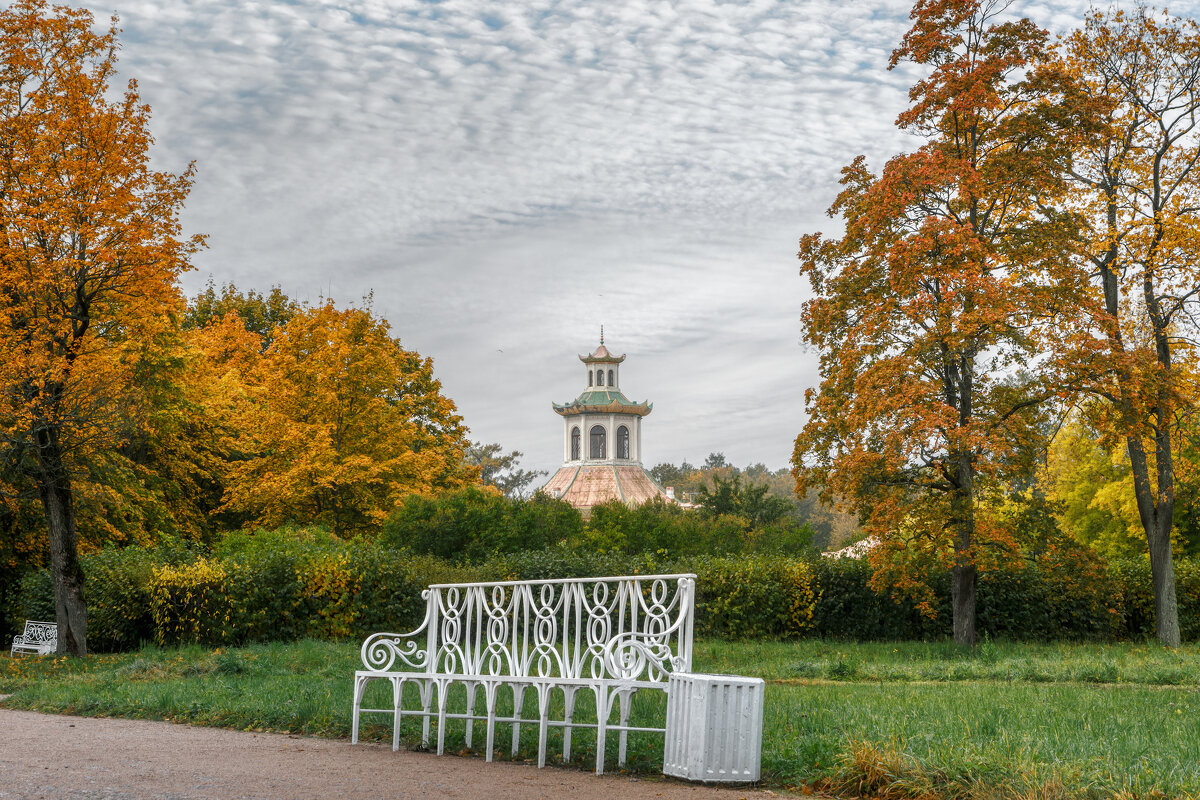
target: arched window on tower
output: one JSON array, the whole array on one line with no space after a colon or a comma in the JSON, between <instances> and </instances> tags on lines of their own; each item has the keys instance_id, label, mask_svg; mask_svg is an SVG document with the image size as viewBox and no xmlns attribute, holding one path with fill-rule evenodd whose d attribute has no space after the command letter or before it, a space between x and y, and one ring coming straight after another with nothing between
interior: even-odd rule
<instances>
[{"instance_id":1,"label":"arched window on tower","mask_svg":"<svg viewBox=\"0 0 1200 800\"><path fill-rule=\"evenodd\" d=\"M579 428L577 426L572 428L570 449L571 455L571 460L579 460L581 456L581 436Z\"/></svg>"},{"instance_id":2,"label":"arched window on tower","mask_svg":"<svg viewBox=\"0 0 1200 800\"><path fill-rule=\"evenodd\" d=\"M630 460L630 444L629 429L625 426L621 426L617 429L616 438L616 458Z\"/></svg>"},{"instance_id":3,"label":"arched window on tower","mask_svg":"<svg viewBox=\"0 0 1200 800\"><path fill-rule=\"evenodd\" d=\"M608 371L608 384L611 388L615 383L614 378L614 372L611 368Z\"/></svg>"},{"instance_id":4,"label":"arched window on tower","mask_svg":"<svg viewBox=\"0 0 1200 800\"><path fill-rule=\"evenodd\" d=\"M591 427L590 434L590 458L595 459L606 459L606 436L605 429L599 425Z\"/></svg>"},{"instance_id":5,"label":"arched window on tower","mask_svg":"<svg viewBox=\"0 0 1200 800\"><path fill-rule=\"evenodd\" d=\"M604 386L604 373L602 369L596 371L597 386Z\"/></svg>"},{"instance_id":6,"label":"arched window on tower","mask_svg":"<svg viewBox=\"0 0 1200 800\"><path fill-rule=\"evenodd\" d=\"M590 369L588 372L588 386L591 387L593 386L593 373Z\"/></svg>"}]
</instances>

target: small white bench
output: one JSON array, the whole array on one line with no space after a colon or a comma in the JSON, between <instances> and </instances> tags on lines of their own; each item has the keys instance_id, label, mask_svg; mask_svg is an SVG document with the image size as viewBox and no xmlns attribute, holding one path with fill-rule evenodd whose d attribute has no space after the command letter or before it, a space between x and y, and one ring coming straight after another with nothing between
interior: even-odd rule
<instances>
[{"instance_id":1,"label":"small white bench","mask_svg":"<svg viewBox=\"0 0 1200 800\"><path fill-rule=\"evenodd\" d=\"M423 717L423 742L428 747L431 717L437 717L437 753L443 753L447 719L465 720L467 748L471 747L474 721L486 721L486 760L492 760L496 722L512 724L512 755L517 753L520 725L536 722L521 716L525 691L535 690L538 704L538 766L545 766L548 727L563 727L563 759L570 759L572 728L596 729L596 774L604 772L606 732L619 731L619 765L625 766L628 731L664 732L666 728L629 726L631 697L640 689L666 690L670 673L691 671L696 575L678 574L532 581L432 585L423 592L427 610L420 626L407 634L377 633L367 638L360 649L364 666L354 677L352 744L358 741L360 713L393 714L393 751L399 748L400 723L404 716ZM374 679L391 681L392 708L362 708L365 687ZM573 722L576 695L581 688L592 691L596 704L596 723ZM447 713L447 691L454 682L466 686L466 713ZM512 688L513 717L496 717L498 692L501 685ZM404 684L416 685L421 710L403 710ZM551 692L562 692L564 718L550 720ZM477 691L483 688L484 714L477 714ZM609 721L615 706L620 706L616 725Z\"/></svg>"},{"instance_id":2,"label":"small white bench","mask_svg":"<svg viewBox=\"0 0 1200 800\"><path fill-rule=\"evenodd\" d=\"M54 654L57 649L57 623L27 620L23 633L14 637L10 655L16 655L20 653L34 653L40 655Z\"/></svg>"}]
</instances>

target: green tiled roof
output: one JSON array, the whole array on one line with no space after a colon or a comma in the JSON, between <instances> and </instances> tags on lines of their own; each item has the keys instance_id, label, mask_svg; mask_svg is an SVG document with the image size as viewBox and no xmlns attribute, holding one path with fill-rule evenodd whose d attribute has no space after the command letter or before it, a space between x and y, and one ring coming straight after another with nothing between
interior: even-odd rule
<instances>
[{"instance_id":1,"label":"green tiled roof","mask_svg":"<svg viewBox=\"0 0 1200 800\"><path fill-rule=\"evenodd\" d=\"M589 405L605 405L616 402L623 405L633 405L620 391L610 390L594 390L590 389L580 395L574 402L578 404Z\"/></svg>"},{"instance_id":2,"label":"green tiled roof","mask_svg":"<svg viewBox=\"0 0 1200 800\"><path fill-rule=\"evenodd\" d=\"M620 391L600 389L589 389L583 393L571 403L565 404L553 404L554 410L561 415L566 415L580 413L587 411L601 411L637 414L643 416L649 413L652 408L652 404L648 402L635 403L626 398Z\"/></svg>"}]
</instances>

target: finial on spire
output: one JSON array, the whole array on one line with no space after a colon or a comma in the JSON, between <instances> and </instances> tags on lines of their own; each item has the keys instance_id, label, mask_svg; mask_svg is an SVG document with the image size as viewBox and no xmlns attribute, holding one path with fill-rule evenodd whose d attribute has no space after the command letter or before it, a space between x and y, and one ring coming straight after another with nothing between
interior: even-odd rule
<instances>
[{"instance_id":1,"label":"finial on spire","mask_svg":"<svg viewBox=\"0 0 1200 800\"><path fill-rule=\"evenodd\" d=\"M600 344L603 345L604 343L604 330L603 325L601 325L600 330Z\"/></svg>"}]
</instances>

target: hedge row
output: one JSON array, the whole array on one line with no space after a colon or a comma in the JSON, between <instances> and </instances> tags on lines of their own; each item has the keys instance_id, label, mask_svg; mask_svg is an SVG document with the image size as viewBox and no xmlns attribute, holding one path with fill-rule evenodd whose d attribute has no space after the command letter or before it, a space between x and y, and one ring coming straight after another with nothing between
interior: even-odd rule
<instances>
[{"instance_id":1,"label":"hedge row","mask_svg":"<svg viewBox=\"0 0 1200 800\"><path fill-rule=\"evenodd\" d=\"M563 546L578 550L617 552L628 554L657 553L669 558L696 557L706 554L766 554L797 553L810 548L813 530L786 512L786 502L775 510L781 513L769 522L755 514L692 512L671 503L655 501L632 507L616 500L593 507L586 523L579 511L567 503L539 493L526 500L513 500L473 487L435 497L408 495L384 523L377 541L384 546L399 547L464 563L479 564L498 554L510 554Z\"/></svg>"},{"instance_id":2,"label":"hedge row","mask_svg":"<svg viewBox=\"0 0 1200 800\"><path fill-rule=\"evenodd\" d=\"M106 550L83 558L89 613L89 645L96 651L124 650L143 642L225 644L302 638L360 638L378 630L407 630L418 624L422 613L421 589L431 583L471 580L528 579L684 571L698 574L697 634L730 638L807 636L851 640L933 639L950 636L949 578L943 574L932 579L935 616L922 615L913 600L872 590L870 565L858 559L804 559L762 555L661 560L652 555L632 556L572 550L562 547L499 556L474 566L459 566L442 559L360 541L345 542L315 531L285 532L229 537L213 551L131 548ZM1020 639L1143 639L1153 633L1153 602L1147 563L1130 561L1105 567L1088 554L1032 558L1022 565L979 573L977 631L993 637ZM1182 560L1176 567L1182 633L1186 640L1200 639L1200 561ZM53 618L52 589L46 572L27 574L9 611L10 619Z\"/></svg>"}]
</instances>

